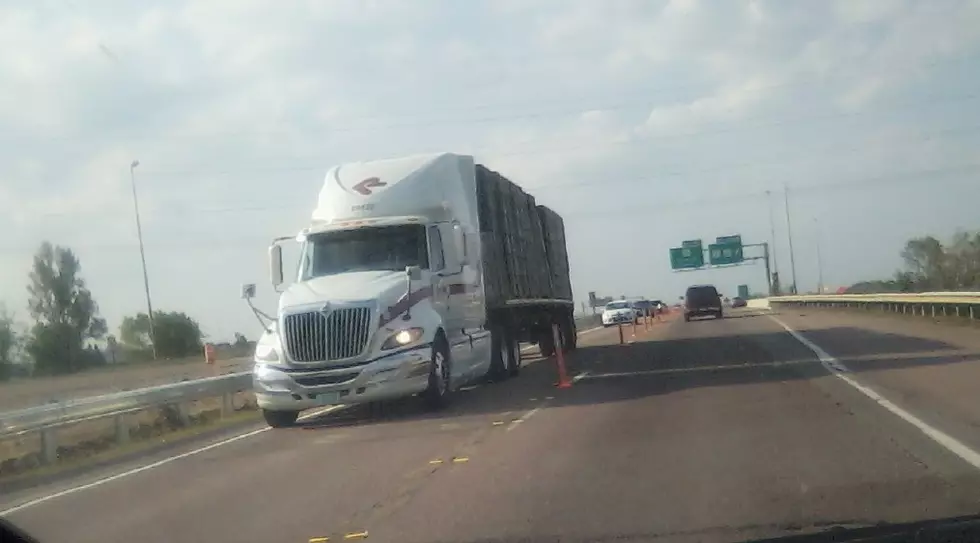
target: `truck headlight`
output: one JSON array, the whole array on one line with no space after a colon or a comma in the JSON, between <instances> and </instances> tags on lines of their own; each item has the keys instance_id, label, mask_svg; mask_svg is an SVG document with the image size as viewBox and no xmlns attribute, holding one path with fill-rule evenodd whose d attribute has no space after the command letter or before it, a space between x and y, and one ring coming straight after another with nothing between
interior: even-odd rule
<instances>
[{"instance_id":1,"label":"truck headlight","mask_svg":"<svg viewBox=\"0 0 980 543\"><path fill-rule=\"evenodd\" d=\"M276 368L262 363L256 363L253 367L252 372L255 379L259 381L266 382L278 381L284 379L284 374Z\"/></svg>"},{"instance_id":2,"label":"truck headlight","mask_svg":"<svg viewBox=\"0 0 980 543\"><path fill-rule=\"evenodd\" d=\"M388 350L409 345L418 341L422 338L424 331L422 328L408 328L399 331L387 338L380 348L383 350Z\"/></svg>"},{"instance_id":3,"label":"truck headlight","mask_svg":"<svg viewBox=\"0 0 980 543\"><path fill-rule=\"evenodd\" d=\"M263 344L261 343L256 345L255 354L254 356L255 360L263 362L278 362L280 359L278 351L275 345L271 344Z\"/></svg>"}]
</instances>

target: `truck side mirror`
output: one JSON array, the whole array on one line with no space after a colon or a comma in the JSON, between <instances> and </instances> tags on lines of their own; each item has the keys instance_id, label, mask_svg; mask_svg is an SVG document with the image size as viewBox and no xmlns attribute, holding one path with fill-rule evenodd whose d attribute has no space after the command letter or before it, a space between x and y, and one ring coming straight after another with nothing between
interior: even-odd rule
<instances>
[{"instance_id":1,"label":"truck side mirror","mask_svg":"<svg viewBox=\"0 0 980 543\"><path fill-rule=\"evenodd\" d=\"M280 286L283 282L282 248L278 244L274 244L269 249L269 256L270 278L274 287Z\"/></svg>"},{"instance_id":2,"label":"truck side mirror","mask_svg":"<svg viewBox=\"0 0 980 543\"><path fill-rule=\"evenodd\" d=\"M465 234L461 225L457 223L453 225L452 235L453 239L453 244L458 263L462 266L467 263L467 252Z\"/></svg>"},{"instance_id":3,"label":"truck side mirror","mask_svg":"<svg viewBox=\"0 0 980 543\"><path fill-rule=\"evenodd\" d=\"M246 300L254 298L256 290L256 284L243 284L241 288L241 298Z\"/></svg>"},{"instance_id":4,"label":"truck side mirror","mask_svg":"<svg viewBox=\"0 0 980 543\"><path fill-rule=\"evenodd\" d=\"M416 281L421 279L421 268L418 266L407 266L406 269L406 273L410 280Z\"/></svg>"}]
</instances>

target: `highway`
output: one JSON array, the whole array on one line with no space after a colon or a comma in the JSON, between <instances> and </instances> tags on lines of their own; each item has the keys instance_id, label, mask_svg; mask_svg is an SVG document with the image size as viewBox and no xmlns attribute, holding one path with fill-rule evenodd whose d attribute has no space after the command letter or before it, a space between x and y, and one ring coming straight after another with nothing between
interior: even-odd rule
<instances>
[{"instance_id":1,"label":"highway","mask_svg":"<svg viewBox=\"0 0 980 543\"><path fill-rule=\"evenodd\" d=\"M980 499L980 405L975 387L980 380L980 335L974 327L934 324L930 320L814 310L730 310L725 319L689 322L673 317L619 346L615 328L586 333L567 363L577 382L570 390L556 390L553 360L528 360L520 378L460 392L449 410L427 414L414 402L354 408L316 416L294 429L271 431L257 426L237 431L251 434L195 453L204 443L190 444L55 484L0 497L0 511L43 541L248 541L291 542L360 540L401 542L578 541L736 541L884 522L902 522L977 513ZM822 351L822 360L784 324Z\"/></svg>"}]
</instances>

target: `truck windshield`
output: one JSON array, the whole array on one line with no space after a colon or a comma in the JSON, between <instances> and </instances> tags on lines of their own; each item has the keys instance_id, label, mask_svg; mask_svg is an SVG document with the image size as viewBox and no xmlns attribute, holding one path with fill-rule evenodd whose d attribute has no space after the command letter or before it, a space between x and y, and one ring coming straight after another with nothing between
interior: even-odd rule
<instances>
[{"instance_id":1,"label":"truck windshield","mask_svg":"<svg viewBox=\"0 0 980 543\"><path fill-rule=\"evenodd\" d=\"M325 232L311 235L304 246L301 267L301 280L347 272L381 270L403 271L407 266L418 266L424 269L428 267L428 260L425 228L422 224L401 225L363 228Z\"/></svg>"}]
</instances>

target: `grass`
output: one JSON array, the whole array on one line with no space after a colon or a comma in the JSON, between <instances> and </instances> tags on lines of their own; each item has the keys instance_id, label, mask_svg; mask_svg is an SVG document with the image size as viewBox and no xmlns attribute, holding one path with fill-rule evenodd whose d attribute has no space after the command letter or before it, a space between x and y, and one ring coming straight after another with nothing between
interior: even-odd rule
<instances>
[{"instance_id":1,"label":"grass","mask_svg":"<svg viewBox=\"0 0 980 543\"><path fill-rule=\"evenodd\" d=\"M202 424L196 424L146 439L135 439L128 444L111 448L89 456L59 462L49 466L43 466L9 475L0 475L0 493L10 493L61 479L95 469L137 458L226 430L258 423L262 420L258 409L250 409L233 415Z\"/></svg>"}]
</instances>

